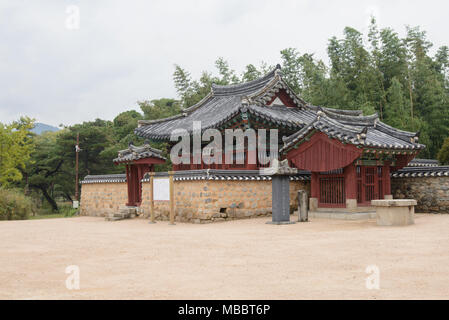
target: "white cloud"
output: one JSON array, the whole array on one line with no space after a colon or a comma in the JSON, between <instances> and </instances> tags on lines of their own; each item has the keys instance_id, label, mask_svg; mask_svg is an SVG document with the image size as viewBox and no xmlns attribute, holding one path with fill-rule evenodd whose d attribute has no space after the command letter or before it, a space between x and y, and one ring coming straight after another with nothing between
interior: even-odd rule
<instances>
[{"instance_id":1,"label":"white cloud","mask_svg":"<svg viewBox=\"0 0 449 320\"><path fill-rule=\"evenodd\" d=\"M436 47L447 43L446 31L447 25L445 14L449 6L446 1L372 1L368 3L354 0L340 1L239 1L235 0L221 1L200 0L192 1L75 1L32 1L3 0L0 6L0 121L9 122L24 114L36 117L39 121L55 125L87 121L97 117L111 119L120 112L135 108L137 100L165 97L174 97L176 93L172 82L173 64L177 63L189 70L197 78L203 69L213 71L215 58L222 56L240 73L247 63L259 64L262 60L272 64L279 63L279 51L287 47L296 47L302 52L312 52L327 62L326 47L328 39L333 35L341 36L343 28L348 25L366 32L366 22L372 12L376 15L381 27L389 26L402 33L406 24L423 26ZM71 4L80 8L80 27L76 30L66 29L67 9Z\"/></svg>"}]
</instances>

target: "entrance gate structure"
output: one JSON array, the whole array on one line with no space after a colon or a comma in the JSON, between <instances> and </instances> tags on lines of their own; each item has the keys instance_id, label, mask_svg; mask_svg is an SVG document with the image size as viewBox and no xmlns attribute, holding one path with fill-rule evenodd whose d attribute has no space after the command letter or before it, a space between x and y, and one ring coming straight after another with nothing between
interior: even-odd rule
<instances>
[{"instance_id":1,"label":"entrance gate structure","mask_svg":"<svg viewBox=\"0 0 449 320\"><path fill-rule=\"evenodd\" d=\"M128 195L128 201L125 206L134 207L139 207L142 201L142 179L147 172L154 172L154 164L163 164L167 160L162 155L162 151L151 147L147 141L146 141L144 145L138 147L130 143L127 149L118 152L118 157L112 161L116 164L124 164L126 167L126 176Z\"/></svg>"}]
</instances>

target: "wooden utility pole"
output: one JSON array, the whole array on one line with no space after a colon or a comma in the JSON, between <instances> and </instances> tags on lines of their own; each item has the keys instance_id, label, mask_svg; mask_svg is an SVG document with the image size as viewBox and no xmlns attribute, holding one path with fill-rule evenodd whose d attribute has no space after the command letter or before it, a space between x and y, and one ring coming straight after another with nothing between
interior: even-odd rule
<instances>
[{"instance_id":1,"label":"wooden utility pole","mask_svg":"<svg viewBox=\"0 0 449 320\"><path fill-rule=\"evenodd\" d=\"M75 180L75 200L78 201L79 201L79 176L78 178L79 172L78 167L79 159L79 155L78 155L81 150L79 147L79 133L77 133L77 138L75 150L76 151L76 155L75 172L76 177Z\"/></svg>"}]
</instances>

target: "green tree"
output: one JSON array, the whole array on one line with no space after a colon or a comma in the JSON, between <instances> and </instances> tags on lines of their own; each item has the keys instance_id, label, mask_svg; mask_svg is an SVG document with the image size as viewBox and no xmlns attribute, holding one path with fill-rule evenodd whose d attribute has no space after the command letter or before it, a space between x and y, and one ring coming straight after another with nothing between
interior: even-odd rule
<instances>
[{"instance_id":1,"label":"green tree","mask_svg":"<svg viewBox=\"0 0 449 320\"><path fill-rule=\"evenodd\" d=\"M248 64L245 68L245 70L242 75L242 81L245 82L251 81L256 79L262 76L262 72L257 69L253 64Z\"/></svg>"},{"instance_id":2,"label":"green tree","mask_svg":"<svg viewBox=\"0 0 449 320\"><path fill-rule=\"evenodd\" d=\"M182 109L179 101L172 99L162 98L162 99L139 101L138 104L144 115L143 118L147 120L152 120L164 118L172 116L180 113ZM135 123L137 126L137 121ZM136 128L134 128L131 132Z\"/></svg>"},{"instance_id":3,"label":"green tree","mask_svg":"<svg viewBox=\"0 0 449 320\"><path fill-rule=\"evenodd\" d=\"M9 125L0 123L0 187L8 187L11 183L19 181L22 179L22 170L24 170L34 148L31 131L35 121L27 117L22 117L19 121L15 121Z\"/></svg>"},{"instance_id":4,"label":"green tree","mask_svg":"<svg viewBox=\"0 0 449 320\"><path fill-rule=\"evenodd\" d=\"M440 150L439 150L437 158L440 164L447 165L449 165L449 138L446 138Z\"/></svg>"},{"instance_id":5,"label":"green tree","mask_svg":"<svg viewBox=\"0 0 449 320\"><path fill-rule=\"evenodd\" d=\"M74 178L73 167L65 163L65 158L61 156L57 143L57 138L60 132L46 132L35 137L35 143L36 147L32 155L32 161L27 167L24 173L27 177L27 187L40 193L50 205L53 211L58 211L58 206L55 199L58 194L54 189L61 191L63 194L68 195L69 200L73 189L71 186L65 185L70 182L74 183Z\"/></svg>"},{"instance_id":6,"label":"green tree","mask_svg":"<svg viewBox=\"0 0 449 320\"><path fill-rule=\"evenodd\" d=\"M28 178L28 184L30 188L41 193L45 199L51 206L53 211L58 211L58 206L56 200L57 197L62 197L71 201L74 193L75 175L75 151L76 137L79 132L80 146L82 150L79 154L79 174L81 178L89 174L107 174L116 171L117 169L112 162L112 158L103 156L102 153L107 147L115 144L114 130L112 122L99 119L94 120L96 121L86 122L67 127L58 132L52 133L45 133L35 138L36 147L32 155L30 163L25 172Z\"/></svg>"},{"instance_id":7,"label":"green tree","mask_svg":"<svg viewBox=\"0 0 449 320\"><path fill-rule=\"evenodd\" d=\"M365 114L378 113L382 121L404 130L421 132L420 141L429 147L420 156L435 157L443 142L443 138L449 136L449 50L447 46L440 47L433 58L428 54L432 44L426 37L426 32L417 27L406 27L406 37L401 38L397 32L390 28L379 29L373 16L368 32L368 46L363 40L363 34L354 28L345 27L342 38L330 37L327 49L330 62L329 66L307 53L301 54L294 48L286 48L280 52L283 74L290 87L306 101L312 104L327 107L351 109L362 109ZM192 80L188 72L176 65L174 76L175 84L183 107L192 106L208 94L213 83L226 84L238 82L234 72L223 58L219 58L216 63L218 73L217 77L205 71L199 80ZM265 63L258 68L249 63L242 74L241 81L252 81L274 68Z\"/></svg>"},{"instance_id":8,"label":"green tree","mask_svg":"<svg viewBox=\"0 0 449 320\"><path fill-rule=\"evenodd\" d=\"M142 114L134 110L130 110L121 113L115 117L113 121L113 125L114 139L119 141L129 135L133 133L135 128L137 127L138 121L143 119Z\"/></svg>"}]
</instances>

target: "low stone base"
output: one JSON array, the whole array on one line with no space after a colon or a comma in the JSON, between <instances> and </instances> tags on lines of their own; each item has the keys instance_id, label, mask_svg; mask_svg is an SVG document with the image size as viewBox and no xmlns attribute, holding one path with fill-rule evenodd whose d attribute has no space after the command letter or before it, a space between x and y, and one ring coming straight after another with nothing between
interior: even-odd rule
<instances>
[{"instance_id":1,"label":"low stone base","mask_svg":"<svg viewBox=\"0 0 449 320\"><path fill-rule=\"evenodd\" d=\"M120 208L119 212L113 212L108 214L105 218L106 221L117 221L125 219L135 218L137 215L137 207L130 207L126 206Z\"/></svg>"},{"instance_id":2,"label":"low stone base","mask_svg":"<svg viewBox=\"0 0 449 320\"><path fill-rule=\"evenodd\" d=\"M318 208L318 199L316 198L309 198L309 210L312 211L316 211Z\"/></svg>"},{"instance_id":3,"label":"low stone base","mask_svg":"<svg viewBox=\"0 0 449 320\"><path fill-rule=\"evenodd\" d=\"M294 224L297 222L291 221L285 221L277 222L270 221L266 222L266 224L279 225L289 225Z\"/></svg>"},{"instance_id":4,"label":"low stone base","mask_svg":"<svg viewBox=\"0 0 449 320\"><path fill-rule=\"evenodd\" d=\"M198 214L194 215L190 213L181 211L176 213L175 220L177 222L200 224L205 224L215 222L220 222L236 220L244 219L248 219L262 217L271 217L271 208L263 209L248 209L230 208L224 211L226 212L217 213L213 214L209 213ZM156 220L167 221L169 220L169 211L156 211L155 216Z\"/></svg>"},{"instance_id":5,"label":"low stone base","mask_svg":"<svg viewBox=\"0 0 449 320\"><path fill-rule=\"evenodd\" d=\"M417 204L416 200L402 199L404 200L373 200L372 205L376 207L377 225L382 226L403 226L410 225L414 224L414 208Z\"/></svg>"},{"instance_id":6,"label":"low stone base","mask_svg":"<svg viewBox=\"0 0 449 320\"><path fill-rule=\"evenodd\" d=\"M309 212L309 218L317 218L337 220L364 220L375 219L376 217L376 212L347 212L339 211L341 212L321 211L315 211L313 212Z\"/></svg>"},{"instance_id":7,"label":"low stone base","mask_svg":"<svg viewBox=\"0 0 449 320\"><path fill-rule=\"evenodd\" d=\"M358 205L357 203L357 199L346 199L346 208L349 209L357 209Z\"/></svg>"}]
</instances>

